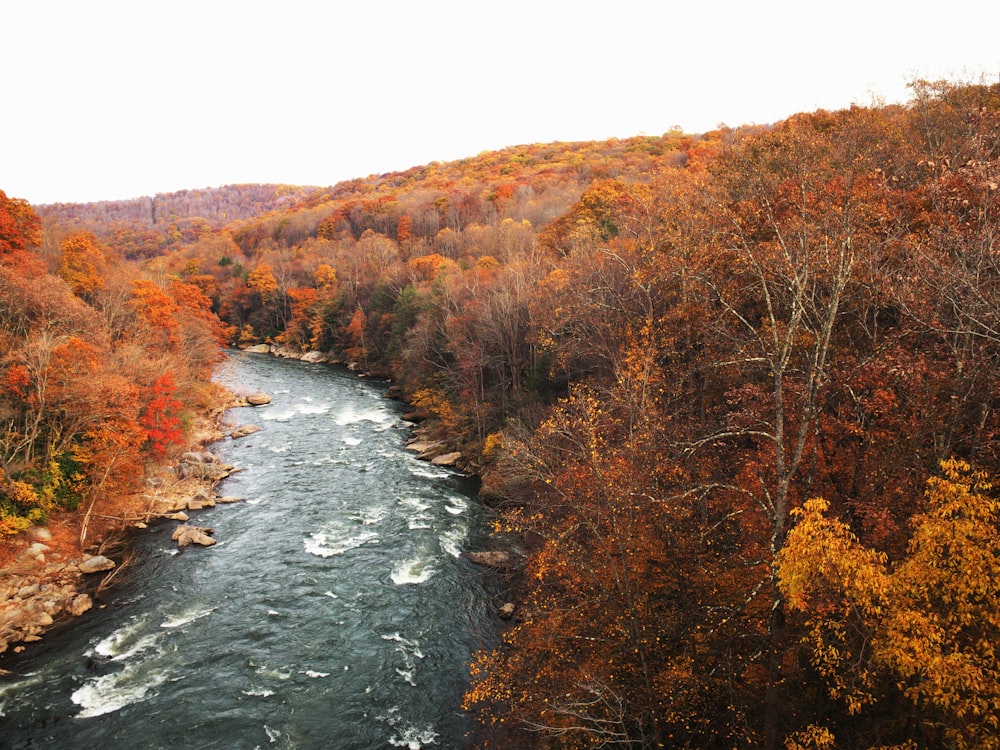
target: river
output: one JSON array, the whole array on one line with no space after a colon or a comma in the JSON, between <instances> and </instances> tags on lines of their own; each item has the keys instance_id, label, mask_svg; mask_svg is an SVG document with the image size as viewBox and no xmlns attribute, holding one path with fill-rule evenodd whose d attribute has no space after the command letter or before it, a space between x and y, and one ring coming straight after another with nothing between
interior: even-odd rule
<instances>
[{"instance_id":1,"label":"river","mask_svg":"<svg viewBox=\"0 0 1000 750\"><path fill-rule=\"evenodd\" d=\"M262 432L211 446L221 459L243 469L221 483L220 494L244 497L245 502L192 513L192 523L215 528L216 546L178 550L170 538L174 523L159 524L137 534L138 560L124 582L103 595L102 605L3 665L18 676L0 681L0 746L12 748L333 748L465 748L474 722L460 710L471 653L496 643L498 629L487 576L459 554L482 543L486 529L470 480L450 470L434 467L406 452L400 405L383 398L384 386L365 381L341 369L276 359L266 355L233 354L222 380L243 392L267 391L274 399L268 406L229 412L231 422L259 424Z\"/></svg>"}]
</instances>

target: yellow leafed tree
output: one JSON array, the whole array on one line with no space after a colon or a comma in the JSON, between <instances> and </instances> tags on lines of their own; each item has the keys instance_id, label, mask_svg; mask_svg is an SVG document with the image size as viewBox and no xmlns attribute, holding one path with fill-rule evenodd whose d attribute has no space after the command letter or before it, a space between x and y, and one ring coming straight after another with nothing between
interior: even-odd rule
<instances>
[{"instance_id":1,"label":"yellow leafed tree","mask_svg":"<svg viewBox=\"0 0 1000 750\"><path fill-rule=\"evenodd\" d=\"M898 743L924 742L966 750L1000 748L1000 666L995 645L1000 643L1000 503L993 497L986 477L959 460L942 461L942 476L927 481L926 510L913 518L913 532L904 558L892 564L882 554L862 546L844 522L826 517L827 503L816 498L805 504L778 560L781 589L791 610L805 614L813 665L826 682L831 697L845 703L848 715L858 714L879 703L883 714L894 700L900 704L888 712L900 719L894 739Z\"/></svg>"}]
</instances>

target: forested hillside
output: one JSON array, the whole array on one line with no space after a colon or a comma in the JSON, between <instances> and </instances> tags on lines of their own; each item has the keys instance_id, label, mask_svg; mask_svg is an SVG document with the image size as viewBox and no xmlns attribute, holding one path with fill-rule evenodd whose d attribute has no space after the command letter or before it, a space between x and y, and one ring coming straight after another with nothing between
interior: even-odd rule
<instances>
[{"instance_id":1,"label":"forested hillside","mask_svg":"<svg viewBox=\"0 0 1000 750\"><path fill-rule=\"evenodd\" d=\"M164 193L135 199L76 204L61 203L34 207L41 220L92 232L101 240L114 244L117 252L126 259L147 258L196 239L200 236L230 222L251 217L267 211L293 206L319 188L278 185L232 185L224 187Z\"/></svg>"},{"instance_id":2,"label":"forested hillside","mask_svg":"<svg viewBox=\"0 0 1000 750\"><path fill-rule=\"evenodd\" d=\"M146 464L163 459L185 443L192 416L217 401L209 379L220 354L221 327L211 311L211 302L197 287L179 279L153 280L87 231L42 235L41 222L29 204L0 192L0 540L61 513L78 510L79 544L84 545L92 518L101 517L100 527L116 526L136 510L126 501L142 489Z\"/></svg>"},{"instance_id":3,"label":"forested hillside","mask_svg":"<svg viewBox=\"0 0 1000 750\"><path fill-rule=\"evenodd\" d=\"M90 349L37 344L39 336L85 336L99 366L141 349L153 333L170 346L170 363L129 386L148 394L154 372L173 370L182 384L211 358L183 359L209 305L232 343L331 351L364 372L391 376L436 431L483 477L483 497L497 510L496 545L514 552L518 609L501 647L477 658L467 702L504 747L1000 748L1000 668L993 648L1000 635L998 504L988 478L1000 472L1000 262L1000 86L917 82L909 104L796 115L772 126L592 143L525 146L343 184L303 196L302 202L184 238L142 264L146 277L132 281L101 271L116 242L97 252L93 241L52 224L36 258L5 250L29 272L4 272L6 289L45 285L51 298L22 324L4 323L11 354L0 367L9 422L8 505L30 471L43 472L71 448L69 427L29 433L39 380L36 350L53 361ZM77 429L78 454L99 465L100 419ZM44 392L66 414L66 385Z\"/></svg>"}]
</instances>

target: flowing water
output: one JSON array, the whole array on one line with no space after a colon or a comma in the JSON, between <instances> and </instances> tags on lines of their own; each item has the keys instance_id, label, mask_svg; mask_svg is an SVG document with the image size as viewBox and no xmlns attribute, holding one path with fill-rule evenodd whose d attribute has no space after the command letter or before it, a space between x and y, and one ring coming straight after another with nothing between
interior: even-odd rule
<instances>
[{"instance_id":1,"label":"flowing water","mask_svg":"<svg viewBox=\"0 0 1000 750\"><path fill-rule=\"evenodd\" d=\"M482 519L467 478L417 460L402 448L407 434L398 405L381 397L384 389L335 368L278 360L265 355L234 354L224 380L245 392L266 391L274 397L270 406L230 411L231 422L260 424L262 432L212 446L222 460L242 468L219 487L220 494L241 496L245 502L192 513L191 523L215 528L216 546L178 551L170 539L172 522L139 533L140 559L125 582L104 595L104 604L27 652L4 663L17 676L0 680L0 747L21 748L365 748L464 748L474 723L459 709L471 653L496 641L496 623L484 574L459 556L482 541Z\"/></svg>"}]
</instances>

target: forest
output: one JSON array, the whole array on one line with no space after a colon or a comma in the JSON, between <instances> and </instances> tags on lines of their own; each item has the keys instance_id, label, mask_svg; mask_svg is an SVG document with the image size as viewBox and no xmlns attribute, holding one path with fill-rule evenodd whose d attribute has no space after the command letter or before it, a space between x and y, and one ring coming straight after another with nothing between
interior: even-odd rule
<instances>
[{"instance_id":1,"label":"forest","mask_svg":"<svg viewBox=\"0 0 1000 750\"><path fill-rule=\"evenodd\" d=\"M482 720L481 746L540 748L1000 748L1000 506L990 480L1000 468L1000 85L914 81L908 103L797 114L772 125L593 142L527 145L320 188L216 191L167 215L33 206L0 193L0 518L0 535L12 535L55 512L90 515L98 499L135 493L144 466L178 450L192 415L214 403L210 377L223 343L330 352L361 373L390 379L482 483L481 496L493 512L493 542L517 560L506 576L518 608L498 647L476 656L464 704Z\"/></svg>"}]
</instances>

